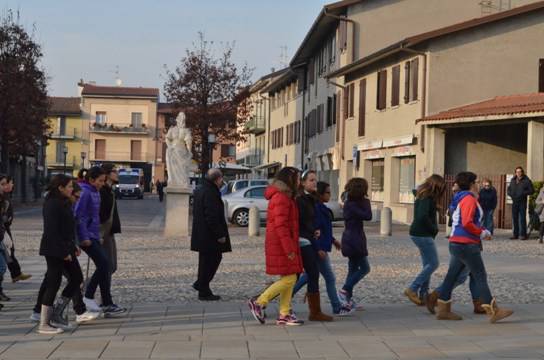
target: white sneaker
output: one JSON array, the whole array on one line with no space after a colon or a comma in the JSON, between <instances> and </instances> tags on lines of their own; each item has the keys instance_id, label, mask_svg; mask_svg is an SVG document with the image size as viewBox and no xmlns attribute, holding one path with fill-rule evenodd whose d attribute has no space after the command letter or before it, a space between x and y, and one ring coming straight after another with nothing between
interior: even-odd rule
<instances>
[{"instance_id":1,"label":"white sneaker","mask_svg":"<svg viewBox=\"0 0 544 360\"><path fill-rule=\"evenodd\" d=\"M92 299L85 297L84 296L83 301L88 311L97 312L101 312L101 309L94 299Z\"/></svg>"},{"instance_id":2,"label":"white sneaker","mask_svg":"<svg viewBox=\"0 0 544 360\"><path fill-rule=\"evenodd\" d=\"M94 320L98 318L100 314L101 313L88 311L84 313L76 316L76 322L79 324L89 322Z\"/></svg>"},{"instance_id":3,"label":"white sneaker","mask_svg":"<svg viewBox=\"0 0 544 360\"><path fill-rule=\"evenodd\" d=\"M33 311L30 317L30 321L33 322L38 322L39 324L40 320L40 315L41 317L40 313L35 312Z\"/></svg>"}]
</instances>

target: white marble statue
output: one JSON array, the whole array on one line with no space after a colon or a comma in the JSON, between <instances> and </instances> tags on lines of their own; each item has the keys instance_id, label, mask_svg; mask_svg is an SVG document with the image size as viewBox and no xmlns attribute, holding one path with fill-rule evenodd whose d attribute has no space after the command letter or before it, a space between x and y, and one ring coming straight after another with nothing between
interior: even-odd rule
<instances>
[{"instance_id":1,"label":"white marble statue","mask_svg":"<svg viewBox=\"0 0 544 360\"><path fill-rule=\"evenodd\" d=\"M192 137L191 130L185 127L185 114L181 111L176 118L177 126L171 126L167 133L166 138L167 149L166 154L166 162L168 174L168 186L189 188L189 173L192 166L192 154L191 150L192 144Z\"/></svg>"}]
</instances>

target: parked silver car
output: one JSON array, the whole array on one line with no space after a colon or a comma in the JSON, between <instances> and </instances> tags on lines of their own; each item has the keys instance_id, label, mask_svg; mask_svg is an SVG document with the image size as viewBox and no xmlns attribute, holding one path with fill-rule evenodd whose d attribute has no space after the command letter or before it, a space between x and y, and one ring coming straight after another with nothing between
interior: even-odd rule
<instances>
[{"instance_id":1,"label":"parked silver car","mask_svg":"<svg viewBox=\"0 0 544 360\"><path fill-rule=\"evenodd\" d=\"M224 196L222 197L227 205L227 217L230 222L239 226L244 227L248 226L249 222L249 209L255 205L259 210L261 222L266 221L267 215L268 200L264 199L264 193L267 186L252 186ZM331 212L331 217L335 220L340 220L343 218L342 209L338 202L330 202L326 204Z\"/></svg>"},{"instance_id":2,"label":"parked silver car","mask_svg":"<svg viewBox=\"0 0 544 360\"><path fill-rule=\"evenodd\" d=\"M235 180L229 181L227 185L226 194L228 194L236 192L242 189L254 186L266 186L269 184L269 180L265 179L238 179L240 180Z\"/></svg>"}]
</instances>

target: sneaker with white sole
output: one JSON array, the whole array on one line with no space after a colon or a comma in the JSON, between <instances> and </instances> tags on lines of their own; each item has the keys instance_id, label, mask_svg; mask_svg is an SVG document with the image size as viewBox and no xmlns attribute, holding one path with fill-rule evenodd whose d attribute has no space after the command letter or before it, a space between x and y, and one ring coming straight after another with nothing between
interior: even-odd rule
<instances>
[{"instance_id":1,"label":"sneaker with white sole","mask_svg":"<svg viewBox=\"0 0 544 360\"><path fill-rule=\"evenodd\" d=\"M297 319L293 312L290 314L285 316L281 316L276 320L276 324L278 325L295 326L299 326L304 324L304 321Z\"/></svg>"},{"instance_id":2,"label":"sneaker with white sole","mask_svg":"<svg viewBox=\"0 0 544 360\"><path fill-rule=\"evenodd\" d=\"M335 316L341 317L348 316L352 315L355 311L355 308L353 308L342 306L339 311L334 313Z\"/></svg>"},{"instance_id":3,"label":"sneaker with white sole","mask_svg":"<svg viewBox=\"0 0 544 360\"><path fill-rule=\"evenodd\" d=\"M103 313L105 318L106 317L113 317L122 315L127 312L127 309L119 306L115 304L111 304L113 305L106 306L102 308Z\"/></svg>"},{"instance_id":4,"label":"sneaker with white sole","mask_svg":"<svg viewBox=\"0 0 544 360\"><path fill-rule=\"evenodd\" d=\"M84 296L83 301L87 309L88 310L94 312L100 312L101 310L100 306L97 303L94 299L91 299Z\"/></svg>"},{"instance_id":5,"label":"sneaker with white sole","mask_svg":"<svg viewBox=\"0 0 544 360\"><path fill-rule=\"evenodd\" d=\"M41 317L40 313L36 312L33 311L29 318L31 322L35 322L39 323L40 321L40 315Z\"/></svg>"},{"instance_id":6,"label":"sneaker with white sole","mask_svg":"<svg viewBox=\"0 0 544 360\"><path fill-rule=\"evenodd\" d=\"M76 323L80 324L90 322L97 319L100 315L100 314L101 313L88 311L84 313L79 315L76 315Z\"/></svg>"},{"instance_id":7,"label":"sneaker with white sole","mask_svg":"<svg viewBox=\"0 0 544 360\"><path fill-rule=\"evenodd\" d=\"M265 317L263 309L263 307L257 303L255 299L249 299L248 304L249 308L253 316L259 323L264 324L265 322Z\"/></svg>"}]
</instances>

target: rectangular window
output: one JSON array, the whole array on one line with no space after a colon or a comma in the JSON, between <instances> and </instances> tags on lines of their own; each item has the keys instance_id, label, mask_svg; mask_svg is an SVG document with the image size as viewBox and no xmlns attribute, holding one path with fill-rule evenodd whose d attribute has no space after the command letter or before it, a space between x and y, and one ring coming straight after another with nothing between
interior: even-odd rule
<instances>
[{"instance_id":1,"label":"rectangular window","mask_svg":"<svg viewBox=\"0 0 544 360\"><path fill-rule=\"evenodd\" d=\"M415 156L411 156L409 157L404 157L400 158L399 190L399 202L404 203L408 202L409 203L413 202L413 196L412 192L415 187Z\"/></svg>"},{"instance_id":2,"label":"rectangular window","mask_svg":"<svg viewBox=\"0 0 544 360\"><path fill-rule=\"evenodd\" d=\"M104 125L107 121L107 116L106 112L98 111L96 113L96 123L99 125Z\"/></svg>"},{"instance_id":3,"label":"rectangular window","mask_svg":"<svg viewBox=\"0 0 544 360\"><path fill-rule=\"evenodd\" d=\"M371 182L370 186L372 195L372 200L378 200L383 197L384 185L384 159L378 160L373 160L371 166Z\"/></svg>"},{"instance_id":4,"label":"rectangular window","mask_svg":"<svg viewBox=\"0 0 544 360\"><path fill-rule=\"evenodd\" d=\"M131 113L131 121L132 127L138 129L142 127L142 113L138 112L135 112Z\"/></svg>"},{"instance_id":5,"label":"rectangular window","mask_svg":"<svg viewBox=\"0 0 544 360\"><path fill-rule=\"evenodd\" d=\"M61 164L64 163L64 154L65 142L63 141L57 141L56 144L56 162L57 164Z\"/></svg>"},{"instance_id":6,"label":"rectangular window","mask_svg":"<svg viewBox=\"0 0 544 360\"><path fill-rule=\"evenodd\" d=\"M359 84L359 112L358 117L359 115L358 132L358 136L364 136L365 134L366 109L366 79L362 79Z\"/></svg>"},{"instance_id":7,"label":"rectangular window","mask_svg":"<svg viewBox=\"0 0 544 360\"><path fill-rule=\"evenodd\" d=\"M315 74L315 70L314 61L312 60L311 59L308 68L308 75L309 83L310 85L314 84Z\"/></svg>"},{"instance_id":8,"label":"rectangular window","mask_svg":"<svg viewBox=\"0 0 544 360\"><path fill-rule=\"evenodd\" d=\"M234 157L232 158L236 157L236 146L231 144L230 146L229 144L229 149L228 156L230 157Z\"/></svg>"},{"instance_id":9,"label":"rectangular window","mask_svg":"<svg viewBox=\"0 0 544 360\"><path fill-rule=\"evenodd\" d=\"M343 100L342 109L343 119L345 119L348 117L349 113L349 94L350 86L346 86L343 91Z\"/></svg>"},{"instance_id":10,"label":"rectangular window","mask_svg":"<svg viewBox=\"0 0 544 360\"><path fill-rule=\"evenodd\" d=\"M318 105L317 108L316 119L317 127L316 125L317 131L317 132L319 135L322 131L322 124L321 120L322 110L321 105Z\"/></svg>"},{"instance_id":11,"label":"rectangular window","mask_svg":"<svg viewBox=\"0 0 544 360\"><path fill-rule=\"evenodd\" d=\"M343 52L347 47L347 21L340 21L338 31L339 36L339 40L338 45L340 52Z\"/></svg>"},{"instance_id":12,"label":"rectangular window","mask_svg":"<svg viewBox=\"0 0 544 360\"><path fill-rule=\"evenodd\" d=\"M230 145L226 144L221 144L221 148L220 149L221 153L221 157L224 158L229 156L229 149Z\"/></svg>"},{"instance_id":13,"label":"rectangular window","mask_svg":"<svg viewBox=\"0 0 544 360\"><path fill-rule=\"evenodd\" d=\"M539 78L538 82L539 86L538 91L540 92L544 92L544 59L540 59L539 62Z\"/></svg>"},{"instance_id":14,"label":"rectangular window","mask_svg":"<svg viewBox=\"0 0 544 360\"><path fill-rule=\"evenodd\" d=\"M355 90L354 92L355 83L351 83L349 87L349 117L354 117L354 100Z\"/></svg>"},{"instance_id":15,"label":"rectangular window","mask_svg":"<svg viewBox=\"0 0 544 360\"><path fill-rule=\"evenodd\" d=\"M131 160L136 161L141 161L142 159L142 141L140 140L131 140Z\"/></svg>"},{"instance_id":16,"label":"rectangular window","mask_svg":"<svg viewBox=\"0 0 544 360\"><path fill-rule=\"evenodd\" d=\"M411 71L410 66L410 61L405 62L404 81L404 103L406 103L406 104L410 102L410 92L411 94L410 87L410 75Z\"/></svg>"},{"instance_id":17,"label":"rectangular window","mask_svg":"<svg viewBox=\"0 0 544 360\"><path fill-rule=\"evenodd\" d=\"M340 133L341 113L341 101L342 97L340 91L340 95L338 96L335 95L336 99L335 106L335 117L338 121L336 123L336 142L339 142L340 137Z\"/></svg>"},{"instance_id":18,"label":"rectangular window","mask_svg":"<svg viewBox=\"0 0 544 360\"><path fill-rule=\"evenodd\" d=\"M386 109L387 87L387 72L386 70L382 70L378 72L377 85L377 100L376 107L378 110L382 110Z\"/></svg>"},{"instance_id":19,"label":"rectangular window","mask_svg":"<svg viewBox=\"0 0 544 360\"><path fill-rule=\"evenodd\" d=\"M332 97L328 96L330 97L327 97L326 114L326 124L327 128L331 126L332 126L332 120L333 116L332 111Z\"/></svg>"},{"instance_id":20,"label":"rectangular window","mask_svg":"<svg viewBox=\"0 0 544 360\"><path fill-rule=\"evenodd\" d=\"M66 136L66 117L62 116L58 117L58 135L64 136L65 134Z\"/></svg>"},{"instance_id":21,"label":"rectangular window","mask_svg":"<svg viewBox=\"0 0 544 360\"><path fill-rule=\"evenodd\" d=\"M392 89L391 106L397 106L399 105L400 83L400 65L398 65L392 68Z\"/></svg>"},{"instance_id":22,"label":"rectangular window","mask_svg":"<svg viewBox=\"0 0 544 360\"><path fill-rule=\"evenodd\" d=\"M337 108L340 108L338 107L337 106L337 97L336 93L335 93L332 98L331 105L331 111L332 121L332 125L335 125L337 122L338 115L337 114Z\"/></svg>"},{"instance_id":23,"label":"rectangular window","mask_svg":"<svg viewBox=\"0 0 544 360\"><path fill-rule=\"evenodd\" d=\"M418 77L419 73L418 70L419 58L416 58L411 61L410 70L411 68L410 75L410 101L414 101L418 100Z\"/></svg>"},{"instance_id":24,"label":"rectangular window","mask_svg":"<svg viewBox=\"0 0 544 360\"><path fill-rule=\"evenodd\" d=\"M106 140L104 139L96 139L95 142L95 159L106 159Z\"/></svg>"}]
</instances>

